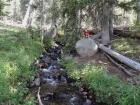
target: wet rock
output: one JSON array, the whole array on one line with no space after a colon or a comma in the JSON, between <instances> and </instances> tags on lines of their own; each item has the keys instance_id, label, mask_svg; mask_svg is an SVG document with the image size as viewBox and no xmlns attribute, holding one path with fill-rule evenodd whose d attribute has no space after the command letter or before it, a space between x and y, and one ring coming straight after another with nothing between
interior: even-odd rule
<instances>
[{"instance_id":1,"label":"wet rock","mask_svg":"<svg viewBox=\"0 0 140 105\"><path fill-rule=\"evenodd\" d=\"M72 97L69 101L71 105L80 105L80 102L78 98L76 97Z\"/></svg>"},{"instance_id":2,"label":"wet rock","mask_svg":"<svg viewBox=\"0 0 140 105\"><path fill-rule=\"evenodd\" d=\"M61 78L61 76L58 72L56 75L56 79L60 80Z\"/></svg>"},{"instance_id":3,"label":"wet rock","mask_svg":"<svg viewBox=\"0 0 140 105\"><path fill-rule=\"evenodd\" d=\"M66 83L67 82L66 77L62 76L61 77L60 81L64 83Z\"/></svg>"},{"instance_id":4,"label":"wet rock","mask_svg":"<svg viewBox=\"0 0 140 105\"><path fill-rule=\"evenodd\" d=\"M43 56L42 61L47 62L45 63L50 63L50 59L51 60L49 56L48 55L44 55L46 56Z\"/></svg>"},{"instance_id":5,"label":"wet rock","mask_svg":"<svg viewBox=\"0 0 140 105\"><path fill-rule=\"evenodd\" d=\"M61 64L56 61L58 60L52 60L51 63L51 65L59 65Z\"/></svg>"},{"instance_id":6,"label":"wet rock","mask_svg":"<svg viewBox=\"0 0 140 105\"><path fill-rule=\"evenodd\" d=\"M59 99L59 94L56 92L54 92L53 95L53 99L55 100Z\"/></svg>"},{"instance_id":7,"label":"wet rock","mask_svg":"<svg viewBox=\"0 0 140 105\"><path fill-rule=\"evenodd\" d=\"M56 80L55 82L54 78L43 78L44 84L46 81L46 84L51 84L49 85L56 86L57 85Z\"/></svg>"},{"instance_id":8,"label":"wet rock","mask_svg":"<svg viewBox=\"0 0 140 105\"><path fill-rule=\"evenodd\" d=\"M57 59L57 64L60 65L61 61L59 57Z\"/></svg>"},{"instance_id":9,"label":"wet rock","mask_svg":"<svg viewBox=\"0 0 140 105\"><path fill-rule=\"evenodd\" d=\"M32 88L36 85L34 84L36 83L32 82L29 87L30 88Z\"/></svg>"},{"instance_id":10,"label":"wet rock","mask_svg":"<svg viewBox=\"0 0 140 105\"><path fill-rule=\"evenodd\" d=\"M34 83L36 86L40 86L40 78L39 77L35 79Z\"/></svg>"},{"instance_id":11,"label":"wet rock","mask_svg":"<svg viewBox=\"0 0 140 105\"><path fill-rule=\"evenodd\" d=\"M71 86L73 87L77 85L74 83L70 83L70 87Z\"/></svg>"},{"instance_id":12,"label":"wet rock","mask_svg":"<svg viewBox=\"0 0 140 105\"><path fill-rule=\"evenodd\" d=\"M37 69L40 69L42 67L42 63L41 65L40 60L36 60L35 62L34 60L34 64Z\"/></svg>"},{"instance_id":13,"label":"wet rock","mask_svg":"<svg viewBox=\"0 0 140 105\"><path fill-rule=\"evenodd\" d=\"M79 92L83 92L85 90L83 88L79 88Z\"/></svg>"},{"instance_id":14,"label":"wet rock","mask_svg":"<svg viewBox=\"0 0 140 105\"><path fill-rule=\"evenodd\" d=\"M46 81L46 83L50 83L54 82L54 79L52 78L43 78L44 81Z\"/></svg>"},{"instance_id":15,"label":"wet rock","mask_svg":"<svg viewBox=\"0 0 140 105\"><path fill-rule=\"evenodd\" d=\"M53 93L45 93L45 94L42 98L44 101L53 100Z\"/></svg>"},{"instance_id":16,"label":"wet rock","mask_svg":"<svg viewBox=\"0 0 140 105\"><path fill-rule=\"evenodd\" d=\"M46 69L39 69L43 72L50 72L50 70Z\"/></svg>"},{"instance_id":17,"label":"wet rock","mask_svg":"<svg viewBox=\"0 0 140 105\"><path fill-rule=\"evenodd\" d=\"M68 95L63 93L60 93L59 96L61 98L67 98Z\"/></svg>"},{"instance_id":18,"label":"wet rock","mask_svg":"<svg viewBox=\"0 0 140 105\"><path fill-rule=\"evenodd\" d=\"M61 54L61 49L58 49L56 53L59 54Z\"/></svg>"},{"instance_id":19,"label":"wet rock","mask_svg":"<svg viewBox=\"0 0 140 105\"><path fill-rule=\"evenodd\" d=\"M91 101L88 99L85 100L87 101L82 104L84 105L91 105Z\"/></svg>"},{"instance_id":20,"label":"wet rock","mask_svg":"<svg viewBox=\"0 0 140 105\"><path fill-rule=\"evenodd\" d=\"M49 66L49 64L47 63L43 63L42 66L42 68L48 68Z\"/></svg>"},{"instance_id":21,"label":"wet rock","mask_svg":"<svg viewBox=\"0 0 140 105\"><path fill-rule=\"evenodd\" d=\"M83 95L87 95L89 93L87 92L82 92Z\"/></svg>"}]
</instances>

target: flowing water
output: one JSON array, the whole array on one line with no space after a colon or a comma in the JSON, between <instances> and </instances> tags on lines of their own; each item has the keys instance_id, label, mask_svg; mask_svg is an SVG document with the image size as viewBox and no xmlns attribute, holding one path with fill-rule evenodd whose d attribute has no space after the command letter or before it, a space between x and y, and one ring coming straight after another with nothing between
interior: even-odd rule
<instances>
[{"instance_id":1,"label":"flowing water","mask_svg":"<svg viewBox=\"0 0 140 105\"><path fill-rule=\"evenodd\" d=\"M61 63L60 65L61 57L61 47L57 45L56 45L51 48L47 50L47 52L42 54L39 59L35 62L36 68L38 69L38 73L37 74L34 78L34 82L30 85L30 93L34 95L35 96L36 104L37 105L39 105L37 94L39 86L40 88L40 97L43 104L44 105L106 105L96 100L94 95L89 92L89 90L84 88L85 87L78 88L75 84L75 80L68 78L67 74L65 69L61 68Z\"/></svg>"}]
</instances>

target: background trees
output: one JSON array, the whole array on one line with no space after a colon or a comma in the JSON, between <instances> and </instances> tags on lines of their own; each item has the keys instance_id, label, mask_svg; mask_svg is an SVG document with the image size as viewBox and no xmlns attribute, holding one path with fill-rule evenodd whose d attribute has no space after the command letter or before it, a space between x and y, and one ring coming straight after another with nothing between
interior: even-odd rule
<instances>
[{"instance_id":1,"label":"background trees","mask_svg":"<svg viewBox=\"0 0 140 105\"><path fill-rule=\"evenodd\" d=\"M0 16L4 15L3 14L2 9L3 11L4 5L4 4L2 0L0 0Z\"/></svg>"},{"instance_id":2,"label":"background trees","mask_svg":"<svg viewBox=\"0 0 140 105\"><path fill-rule=\"evenodd\" d=\"M57 28L62 29L64 33L63 33L65 37L65 41L66 43L68 39L71 42L76 43L73 41L76 41L80 36L81 35L84 28L87 27L90 29L96 28L100 28L102 32L102 44L106 44L110 43L110 37L113 36L113 26L117 25L132 24L133 19L134 20L138 20L137 21L138 24L140 20L139 6L140 2L139 0L109 0L111 1L105 0L94 1L92 0L81 0L83 1L77 0L62 0L64 1L58 0L25 0L21 0L20 2L17 0L13 0L9 2L6 2L6 0L1 0L0 7L1 14L4 7L3 2L10 4L4 8L11 8L9 9L4 9L5 13L9 12L8 16L15 22L22 22L22 27L29 26L33 26L38 28L43 31L40 31L41 36L45 35L52 34L52 29L53 31L55 25L57 25ZM134 11L136 12L131 12ZM129 15L132 14L131 16ZM123 21L125 20L126 22Z\"/></svg>"}]
</instances>

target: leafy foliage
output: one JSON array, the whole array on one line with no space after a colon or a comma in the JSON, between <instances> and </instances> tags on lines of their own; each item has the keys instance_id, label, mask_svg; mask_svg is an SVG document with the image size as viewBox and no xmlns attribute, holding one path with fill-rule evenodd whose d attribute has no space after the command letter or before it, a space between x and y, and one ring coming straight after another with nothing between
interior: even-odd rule
<instances>
[{"instance_id":1,"label":"leafy foliage","mask_svg":"<svg viewBox=\"0 0 140 105\"><path fill-rule=\"evenodd\" d=\"M13 33L17 36L10 36L10 34L9 33L8 37L2 37L1 35L0 42L0 64L1 62L0 69L0 103L6 105L12 105L10 104L17 105L21 104L28 105L33 105L33 98L28 98L32 96L29 96L24 99L24 96L28 91L27 87L28 85L27 81L30 81L31 77L35 72L32 68L32 62L39 54L41 50L41 44L39 43L37 33L34 31L32 35L34 35L34 37L33 38L29 36L30 32L30 31L23 29L25 30L17 31L19 30L15 28L16 32L13 31L12 33ZM8 29L7 30L11 28L6 26L4 27ZM7 31L6 35L8 33ZM6 31L3 33L4 34Z\"/></svg>"},{"instance_id":2,"label":"leafy foliage","mask_svg":"<svg viewBox=\"0 0 140 105\"><path fill-rule=\"evenodd\" d=\"M2 11L4 7L4 4L2 0L0 0L0 16L4 15L4 13Z\"/></svg>"},{"instance_id":3,"label":"leafy foliage","mask_svg":"<svg viewBox=\"0 0 140 105\"><path fill-rule=\"evenodd\" d=\"M140 29L140 23L136 23L138 22L135 20L133 21L134 25L135 30L136 29Z\"/></svg>"},{"instance_id":4,"label":"leafy foliage","mask_svg":"<svg viewBox=\"0 0 140 105\"><path fill-rule=\"evenodd\" d=\"M139 105L140 103L139 97L140 93L140 86L134 86L130 84L127 84L118 79L117 77L113 76L109 76L104 69L105 68L98 67L94 65L89 64L81 65L80 65L73 61L72 57L71 59L65 60L67 61L62 61L62 65L69 71L67 71L69 75L69 76L77 80L77 84L78 86L87 85L85 86L89 87L90 91L95 93L96 97L98 100L99 101L107 103L109 105Z\"/></svg>"}]
</instances>

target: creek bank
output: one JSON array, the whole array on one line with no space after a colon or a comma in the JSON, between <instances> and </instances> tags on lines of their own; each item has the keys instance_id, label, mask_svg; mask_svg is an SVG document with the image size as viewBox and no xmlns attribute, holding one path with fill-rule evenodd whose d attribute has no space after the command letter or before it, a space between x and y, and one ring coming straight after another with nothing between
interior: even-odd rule
<instances>
[{"instance_id":1,"label":"creek bank","mask_svg":"<svg viewBox=\"0 0 140 105\"><path fill-rule=\"evenodd\" d=\"M77 87L76 85L76 81L73 79L68 77L67 70L61 66L61 48L60 46L55 44L52 48L46 50L46 52L40 55L40 58L34 62L35 67L37 68L38 72L33 78L34 81L30 84L29 89L30 92L34 97L36 103L34 104L39 105L41 105L37 96L38 91L39 91L40 99L43 105L104 105L106 104L97 101L94 94L89 91L84 85L80 87Z\"/></svg>"}]
</instances>

